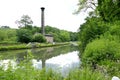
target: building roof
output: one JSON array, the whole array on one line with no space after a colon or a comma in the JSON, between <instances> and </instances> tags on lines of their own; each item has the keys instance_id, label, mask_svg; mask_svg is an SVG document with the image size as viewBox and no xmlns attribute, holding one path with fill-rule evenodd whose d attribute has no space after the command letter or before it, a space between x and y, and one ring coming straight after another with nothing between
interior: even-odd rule
<instances>
[{"instance_id":1,"label":"building roof","mask_svg":"<svg viewBox=\"0 0 120 80\"><path fill-rule=\"evenodd\" d=\"M45 34L46 37L53 37L53 35L51 34Z\"/></svg>"}]
</instances>

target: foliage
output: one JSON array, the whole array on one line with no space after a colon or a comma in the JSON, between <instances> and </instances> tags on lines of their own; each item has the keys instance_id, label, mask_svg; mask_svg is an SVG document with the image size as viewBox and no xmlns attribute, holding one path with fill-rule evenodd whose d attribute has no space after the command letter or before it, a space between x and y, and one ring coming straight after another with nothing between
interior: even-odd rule
<instances>
[{"instance_id":1,"label":"foliage","mask_svg":"<svg viewBox=\"0 0 120 80\"><path fill-rule=\"evenodd\" d=\"M32 41L35 42L46 42L46 41L45 37L41 34L39 33L37 33L33 35Z\"/></svg>"},{"instance_id":2,"label":"foliage","mask_svg":"<svg viewBox=\"0 0 120 80\"><path fill-rule=\"evenodd\" d=\"M70 34L70 41L78 41L78 33L76 32L69 32Z\"/></svg>"},{"instance_id":3,"label":"foliage","mask_svg":"<svg viewBox=\"0 0 120 80\"><path fill-rule=\"evenodd\" d=\"M62 42L70 41L70 36L69 32L65 31L66 30L61 30L60 33L60 38Z\"/></svg>"},{"instance_id":4,"label":"foliage","mask_svg":"<svg viewBox=\"0 0 120 80\"><path fill-rule=\"evenodd\" d=\"M78 40L77 35L77 33L76 32L72 32L64 30L62 30L49 26L45 26L46 35L47 34L52 34L54 37L54 41L57 42L62 42L73 41L77 41Z\"/></svg>"},{"instance_id":5,"label":"foliage","mask_svg":"<svg viewBox=\"0 0 120 80\"><path fill-rule=\"evenodd\" d=\"M9 64L9 66L7 70L4 70L1 66L0 71L0 79L5 80L61 80L62 78L62 76L56 72L55 72L51 70L47 70L46 72L46 69L39 70L34 68L31 64L30 59L32 59L32 56L30 55L26 57L25 60L20 63L16 66L15 65L15 69L13 69L11 64Z\"/></svg>"},{"instance_id":6,"label":"foliage","mask_svg":"<svg viewBox=\"0 0 120 80\"><path fill-rule=\"evenodd\" d=\"M0 46L0 51L15 50L26 49L32 48L28 46L25 45L27 44L17 44L15 45L10 45Z\"/></svg>"},{"instance_id":7,"label":"foliage","mask_svg":"<svg viewBox=\"0 0 120 80\"><path fill-rule=\"evenodd\" d=\"M107 61L102 61L98 64L101 65L102 69L103 67L105 71L104 72L108 75L112 76L116 75L116 76L120 77L120 66L119 68L120 64L119 62L115 62L110 60L105 60Z\"/></svg>"},{"instance_id":8,"label":"foliage","mask_svg":"<svg viewBox=\"0 0 120 80\"><path fill-rule=\"evenodd\" d=\"M17 30L17 38L18 42L27 43L31 41L32 37L32 32L30 30L24 29L21 29Z\"/></svg>"},{"instance_id":9,"label":"foliage","mask_svg":"<svg viewBox=\"0 0 120 80\"><path fill-rule=\"evenodd\" d=\"M33 25L33 22L29 16L27 15L23 15L20 20L17 20L16 22L19 26L20 27L26 27L31 25L32 23Z\"/></svg>"},{"instance_id":10,"label":"foliage","mask_svg":"<svg viewBox=\"0 0 120 80\"><path fill-rule=\"evenodd\" d=\"M24 79L27 80L97 80L95 79L100 80L107 80L101 73L96 71L94 72L89 69L79 70L74 70L74 71L70 73L70 75L64 78L61 76L61 74L54 71L50 69L51 70L46 71L45 69L39 70L37 70L31 67L26 67L28 68L21 69L19 68L14 71L10 69L6 71L0 70L0 78L2 78L2 80L17 80L15 79L20 80Z\"/></svg>"},{"instance_id":11,"label":"foliage","mask_svg":"<svg viewBox=\"0 0 120 80\"><path fill-rule=\"evenodd\" d=\"M3 68L0 69L0 78L3 80L24 80L22 79L29 80L106 80L111 78L107 77L107 79L103 74L97 71L94 71L94 73L91 69L87 68L84 68L80 70L81 69L74 69L70 72L68 76L64 77L59 73L54 71L50 69L47 70L45 69L38 70L34 68L29 64L22 63L21 65L20 63L20 67L14 70L13 70L10 68L5 71L1 69ZM24 66L24 68L20 68L22 67Z\"/></svg>"},{"instance_id":12,"label":"foliage","mask_svg":"<svg viewBox=\"0 0 120 80\"><path fill-rule=\"evenodd\" d=\"M4 34L4 31L0 30L0 41L6 40L4 39L8 37Z\"/></svg>"},{"instance_id":13,"label":"foliage","mask_svg":"<svg viewBox=\"0 0 120 80\"><path fill-rule=\"evenodd\" d=\"M88 63L92 63L93 62L97 64L101 61L112 60L110 61L115 61L120 60L119 56L120 58L120 44L117 42L112 40L106 39L97 39L87 45L83 55L82 56L83 61L87 62Z\"/></svg>"},{"instance_id":14,"label":"foliage","mask_svg":"<svg viewBox=\"0 0 120 80\"><path fill-rule=\"evenodd\" d=\"M100 37L100 35L104 34L107 30L108 32L109 27L105 24L107 23L105 23L98 18L96 17L91 17L93 18L88 18L86 22L87 23L82 24L80 28L78 29L80 30L79 33L79 39L81 42L80 49L81 47L81 52L82 54L85 48L88 43L92 42L92 40L93 40Z\"/></svg>"},{"instance_id":15,"label":"foliage","mask_svg":"<svg viewBox=\"0 0 120 80\"><path fill-rule=\"evenodd\" d=\"M42 29L36 26L33 26L32 29L29 30L32 30L32 34L39 33L40 33L41 30Z\"/></svg>"},{"instance_id":16,"label":"foliage","mask_svg":"<svg viewBox=\"0 0 120 80\"><path fill-rule=\"evenodd\" d=\"M108 80L109 77L105 78L104 74L98 71L94 71L90 68L89 67L85 67L80 69L75 69L74 71L74 69L70 71L70 72L66 79L64 80Z\"/></svg>"},{"instance_id":17,"label":"foliage","mask_svg":"<svg viewBox=\"0 0 120 80\"><path fill-rule=\"evenodd\" d=\"M78 6L78 10L74 13L78 13L77 14L81 12L83 9L85 11L89 9L95 10L97 5L97 4L96 0L79 0Z\"/></svg>"},{"instance_id":18,"label":"foliage","mask_svg":"<svg viewBox=\"0 0 120 80\"><path fill-rule=\"evenodd\" d=\"M0 28L0 40L1 42L6 41L7 42L11 41L16 42L16 37L17 39L16 34L16 30L14 29L2 28Z\"/></svg>"},{"instance_id":19,"label":"foliage","mask_svg":"<svg viewBox=\"0 0 120 80\"><path fill-rule=\"evenodd\" d=\"M101 39L96 39L89 43L87 45L85 49L83 54L81 56L83 63L84 61L83 65L86 66L84 65L89 65L93 67L95 69L99 69L99 66L102 66L102 71L106 74L111 76L118 75L119 77L120 71L119 73L120 69L119 65L120 57L120 50L119 37L118 37L115 35L111 35L110 32L106 32L106 33L103 34L105 35L101 35L100 38Z\"/></svg>"},{"instance_id":20,"label":"foliage","mask_svg":"<svg viewBox=\"0 0 120 80\"><path fill-rule=\"evenodd\" d=\"M97 71L93 71L88 67L87 67L80 69L75 69L71 70L71 71L68 76L63 77L60 72L56 72L51 69L44 69L46 68L41 69L37 69L32 66L32 64L31 59L34 58L31 54L30 51L28 54L23 61L22 60L19 64L18 63L16 67L15 65L13 69L11 62L9 62L9 66L8 67L5 71L3 67L4 66L0 67L0 79L5 80L24 80L22 79L27 80L97 80L95 79L100 80L105 80L110 78L108 77L106 78L103 74ZM14 61L16 61L15 59Z\"/></svg>"},{"instance_id":21,"label":"foliage","mask_svg":"<svg viewBox=\"0 0 120 80\"><path fill-rule=\"evenodd\" d=\"M46 27L45 25L45 30L46 34L48 34L52 32L52 33L56 33L56 34L60 33L60 30L58 28L52 27L47 25Z\"/></svg>"},{"instance_id":22,"label":"foliage","mask_svg":"<svg viewBox=\"0 0 120 80\"><path fill-rule=\"evenodd\" d=\"M62 42L60 38L60 34L52 33L52 34L54 38L54 42Z\"/></svg>"},{"instance_id":23,"label":"foliage","mask_svg":"<svg viewBox=\"0 0 120 80\"><path fill-rule=\"evenodd\" d=\"M112 23L109 31L110 31L111 35L118 36L120 39L120 21L116 21Z\"/></svg>"},{"instance_id":24,"label":"foliage","mask_svg":"<svg viewBox=\"0 0 120 80\"><path fill-rule=\"evenodd\" d=\"M120 7L119 9L120 5L120 1L118 0L96 0L98 1L94 0L79 0L79 7L77 12L79 13L82 9L83 10L92 9L94 13L98 14L95 16L97 16L101 17L104 21L111 22L118 20L120 20Z\"/></svg>"},{"instance_id":25,"label":"foliage","mask_svg":"<svg viewBox=\"0 0 120 80\"><path fill-rule=\"evenodd\" d=\"M27 25L20 28L21 29L16 29L6 28L6 25L5 28L0 28L0 41L4 43L4 42L7 43L5 42L12 43L20 42L23 43L27 43L32 41L32 37L34 37L36 33L40 33L41 29L40 27L29 25ZM46 34L50 34L53 35L55 43L56 42L61 42L74 41L78 40L77 35L77 33L76 32L72 32L58 29L59 28L55 28L50 26L45 26L45 27ZM39 42L38 39L37 41Z\"/></svg>"},{"instance_id":26,"label":"foliage","mask_svg":"<svg viewBox=\"0 0 120 80\"><path fill-rule=\"evenodd\" d=\"M34 45L38 48L51 47L55 46L68 45L70 43L66 42L64 43L57 43L55 44L49 43L50 44L46 43L31 43L27 44L15 43L7 43L3 44L1 43L0 47L0 51L14 50L26 49L30 49L34 47L31 45ZM1 47L1 45L2 45L2 46Z\"/></svg>"},{"instance_id":27,"label":"foliage","mask_svg":"<svg viewBox=\"0 0 120 80\"><path fill-rule=\"evenodd\" d=\"M120 19L120 14L119 16L120 11L119 6L120 8L120 1L118 0L97 0L97 7L96 5L96 1L94 0L79 0L80 4L81 4L79 10L87 8L86 9L91 7L96 6L94 9L93 13L90 13L89 17L87 18L85 23L82 25L81 25L79 33L80 45L81 56L84 66L88 64L89 65L90 65L95 69L99 69L102 65L102 67L107 73L105 74L109 75L109 74L113 76L114 75L119 75L120 73L119 74L120 69L119 65L120 57L120 25L119 21ZM86 7L87 6L89 7Z\"/></svg>"},{"instance_id":28,"label":"foliage","mask_svg":"<svg viewBox=\"0 0 120 80\"><path fill-rule=\"evenodd\" d=\"M103 19L105 21L111 21L120 20L120 13L119 15L120 12L120 8L119 10L120 5L120 1L118 0L101 0L103 1L99 0L98 0L98 4L97 9L98 10L100 15Z\"/></svg>"}]
</instances>

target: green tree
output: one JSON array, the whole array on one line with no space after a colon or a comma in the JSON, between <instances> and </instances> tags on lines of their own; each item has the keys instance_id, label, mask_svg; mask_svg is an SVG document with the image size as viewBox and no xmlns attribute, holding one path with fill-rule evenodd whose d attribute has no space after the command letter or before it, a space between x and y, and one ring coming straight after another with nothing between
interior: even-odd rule
<instances>
[{"instance_id":1,"label":"green tree","mask_svg":"<svg viewBox=\"0 0 120 80\"><path fill-rule=\"evenodd\" d=\"M79 0L78 6L78 10L74 13L78 13L77 14L81 12L82 10L85 11L89 9L92 9L94 12L97 6L97 1L93 0Z\"/></svg>"},{"instance_id":2,"label":"green tree","mask_svg":"<svg viewBox=\"0 0 120 80\"><path fill-rule=\"evenodd\" d=\"M103 20L108 22L118 20L120 20L120 0L96 0L98 1L94 0L79 0L79 7L77 13L78 13L82 10L87 10L89 8L93 9L94 13L95 11L97 15L96 16L102 17Z\"/></svg>"},{"instance_id":3,"label":"green tree","mask_svg":"<svg viewBox=\"0 0 120 80\"><path fill-rule=\"evenodd\" d=\"M60 34L60 30L54 27L48 26L45 27L46 34L52 34L54 38L54 41L57 42L61 42Z\"/></svg>"},{"instance_id":4,"label":"green tree","mask_svg":"<svg viewBox=\"0 0 120 80\"><path fill-rule=\"evenodd\" d=\"M82 24L80 28L78 29L80 30L79 33L79 39L81 42L80 49L81 47L81 54L83 52L85 48L88 43L92 42L92 40L93 40L100 37L100 35L104 34L107 30L108 31L109 28L108 27L105 23L98 18L94 17L90 18L88 18L86 22L87 23Z\"/></svg>"},{"instance_id":5,"label":"green tree","mask_svg":"<svg viewBox=\"0 0 120 80\"><path fill-rule=\"evenodd\" d=\"M49 26L45 26L45 30L47 34L52 33L56 33L56 34L60 33L60 30L54 27Z\"/></svg>"},{"instance_id":6,"label":"green tree","mask_svg":"<svg viewBox=\"0 0 120 80\"><path fill-rule=\"evenodd\" d=\"M24 27L31 26L33 23L32 19L27 15L23 15L20 20L18 20L15 22L19 25L17 26L21 28L22 27Z\"/></svg>"},{"instance_id":7,"label":"green tree","mask_svg":"<svg viewBox=\"0 0 120 80\"><path fill-rule=\"evenodd\" d=\"M66 30L61 30L60 33L60 38L62 42L70 41L70 36L69 32L65 31Z\"/></svg>"},{"instance_id":8,"label":"green tree","mask_svg":"<svg viewBox=\"0 0 120 80\"><path fill-rule=\"evenodd\" d=\"M54 37L54 41L57 42L62 42L60 38L60 34L52 33L53 37Z\"/></svg>"},{"instance_id":9,"label":"green tree","mask_svg":"<svg viewBox=\"0 0 120 80\"><path fill-rule=\"evenodd\" d=\"M32 34L39 33L41 32L41 28L36 26L33 26L32 29Z\"/></svg>"},{"instance_id":10,"label":"green tree","mask_svg":"<svg viewBox=\"0 0 120 80\"><path fill-rule=\"evenodd\" d=\"M77 33L76 32L72 32L58 29L58 28L53 27L49 26L45 26L46 35L47 34L52 34L54 38L54 41L57 42L61 42L70 41L74 41L78 40L77 35Z\"/></svg>"},{"instance_id":11,"label":"green tree","mask_svg":"<svg viewBox=\"0 0 120 80\"><path fill-rule=\"evenodd\" d=\"M70 41L77 41L78 40L78 36L77 32L69 32L70 36Z\"/></svg>"}]
</instances>

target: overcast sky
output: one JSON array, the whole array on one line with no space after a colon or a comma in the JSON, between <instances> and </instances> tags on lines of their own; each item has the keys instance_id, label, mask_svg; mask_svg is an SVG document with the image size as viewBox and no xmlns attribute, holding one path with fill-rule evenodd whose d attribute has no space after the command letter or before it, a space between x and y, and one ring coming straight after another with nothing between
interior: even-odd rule
<instances>
[{"instance_id":1,"label":"overcast sky","mask_svg":"<svg viewBox=\"0 0 120 80\"><path fill-rule=\"evenodd\" d=\"M77 7L78 0L0 0L0 26L4 26L6 25L11 27L12 28L18 28L16 24L15 25L15 21L20 19L22 15L29 15L33 21L33 25L40 26L41 26L41 12L40 8L43 7L45 7L45 25L49 25L53 27L70 31L75 31L73 32L77 31L80 26L84 21L85 17L86 17L87 13L83 13L83 12L78 15L74 15L73 12L77 9L78 5Z\"/></svg>"}]
</instances>

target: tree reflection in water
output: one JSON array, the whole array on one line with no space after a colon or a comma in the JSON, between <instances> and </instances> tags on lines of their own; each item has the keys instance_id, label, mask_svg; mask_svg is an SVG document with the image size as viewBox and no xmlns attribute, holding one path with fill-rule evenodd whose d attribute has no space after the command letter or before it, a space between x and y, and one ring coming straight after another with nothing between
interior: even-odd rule
<instances>
[{"instance_id":1,"label":"tree reflection in water","mask_svg":"<svg viewBox=\"0 0 120 80\"><path fill-rule=\"evenodd\" d=\"M57 69L58 68L62 68L62 72L68 69L69 68L78 67L80 63L79 60L77 47L73 46L61 46L57 47L53 47L45 48L38 49L40 48L34 49L29 50L31 51L33 57L32 62L33 62L33 66L37 68L44 68L44 67ZM25 56L26 58L28 54L28 50L18 50L14 51L6 51L2 52L1 56L4 57L3 60L6 59L7 61L7 59L11 60L15 57L17 62L15 63L18 63L24 60L25 58Z\"/></svg>"}]
</instances>

